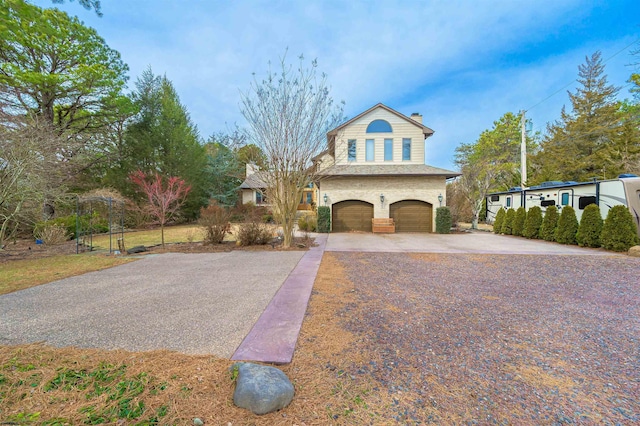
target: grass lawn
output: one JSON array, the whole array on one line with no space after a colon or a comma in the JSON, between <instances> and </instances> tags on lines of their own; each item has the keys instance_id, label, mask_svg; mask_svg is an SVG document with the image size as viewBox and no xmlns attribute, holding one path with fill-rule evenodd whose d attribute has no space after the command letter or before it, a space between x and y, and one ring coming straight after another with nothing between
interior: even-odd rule
<instances>
[{"instance_id":1,"label":"grass lawn","mask_svg":"<svg viewBox=\"0 0 640 426\"><path fill-rule=\"evenodd\" d=\"M61 255L43 258L18 260L4 263L0 269L0 294L4 294L50 282L56 280L89 272L108 268L132 261L134 259L92 254L80 254L78 255Z\"/></svg>"},{"instance_id":2,"label":"grass lawn","mask_svg":"<svg viewBox=\"0 0 640 426\"><path fill-rule=\"evenodd\" d=\"M164 231L165 237L165 243L194 242L200 242L203 238L202 228L196 225L183 225L177 226L166 227ZM161 231L158 227L157 229L145 230L141 231L125 232L124 239L126 248L130 248L139 245L152 246L161 244ZM93 244L94 248L105 249L109 248L109 235L101 235L93 237ZM117 239L120 238L120 234L112 235L112 247L117 250Z\"/></svg>"}]
</instances>

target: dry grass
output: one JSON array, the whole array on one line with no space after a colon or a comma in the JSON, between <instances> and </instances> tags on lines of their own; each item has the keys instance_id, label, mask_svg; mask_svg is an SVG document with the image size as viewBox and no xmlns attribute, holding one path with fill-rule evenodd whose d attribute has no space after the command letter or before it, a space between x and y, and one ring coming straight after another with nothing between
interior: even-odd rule
<instances>
[{"instance_id":1,"label":"dry grass","mask_svg":"<svg viewBox=\"0 0 640 426\"><path fill-rule=\"evenodd\" d=\"M100 255L96 254L82 254L78 255L61 255L43 258L17 260L3 263L0 272L0 294L4 294L65 278L108 268L129 262L135 259Z\"/></svg>"},{"instance_id":2,"label":"dry grass","mask_svg":"<svg viewBox=\"0 0 640 426\"><path fill-rule=\"evenodd\" d=\"M354 349L357 337L342 328L340 319L346 316L348 307L356 301L353 284L345 278L342 267L331 254L325 254L314 289L293 362L281 367L295 385L296 395L291 405L279 412L258 416L234 406L232 401L233 385L229 370L233 362L208 356L193 356L164 351L137 353L132 352L66 348L58 349L40 345L0 346L0 419L21 424L31 423L50 424L81 424L90 420L97 424L190 424L196 416L207 424L218 425L309 425L381 423L372 407L380 407L387 403L376 395L374 383L365 376L355 377L347 374L348 369L368 363L369 355Z\"/></svg>"}]
</instances>

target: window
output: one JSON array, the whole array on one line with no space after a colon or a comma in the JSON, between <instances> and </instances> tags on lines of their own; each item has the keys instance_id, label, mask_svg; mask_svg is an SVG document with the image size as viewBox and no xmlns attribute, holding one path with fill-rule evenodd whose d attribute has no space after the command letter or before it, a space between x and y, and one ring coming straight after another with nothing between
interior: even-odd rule
<instances>
[{"instance_id":1,"label":"window","mask_svg":"<svg viewBox=\"0 0 640 426\"><path fill-rule=\"evenodd\" d=\"M366 133L391 133L392 131L392 127L387 121L379 119L371 122L368 126L366 130Z\"/></svg>"},{"instance_id":2,"label":"window","mask_svg":"<svg viewBox=\"0 0 640 426\"><path fill-rule=\"evenodd\" d=\"M266 202L266 198L264 194L262 192L258 191L256 191L256 204L261 204Z\"/></svg>"},{"instance_id":3,"label":"window","mask_svg":"<svg viewBox=\"0 0 640 426\"><path fill-rule=\"evenodd\" d=\"M313 196L311 192L307 192L306 195L306 204L312 204L313 200Z\"/></svg>"},{"instance_id":4,"label":"window","mask_svg":"<svg viewBox=\"0 0 640 426\"><path fill-rule=\"evenodd\" d=\"M403 138L402 143L402 159L403 161L407 161L411 160L411 139L409 138Z\"/></svg>"},{"instance_id":5,"label":"window","mask_svg":"<svg viewBox=\"0 0 640 426\"><path fill-rule=\"evenodd\" d=\"M387 161L392 161L393 159L393 139L384 139L384 160Z\"/></svg>"},{"instance_id":6,"label":"window","mask_svg":"<svg viewBox=\"0 0 640 426\"><path fill-rule=\"evenodd\" d=\"M556 204L555 200L543 200L542 199L541 204L542 207L555 206Z\"/></svg>"},{"instance_id":7,"label":"window","mask_svg":"<svg viewBox=\"0 0 640 426\"><path fill-rule=\"evenodd\" d=\"M597 204L596 201L596 197L594 196L582 196L584 197L579 197L578 203L579 205L579 209L582 210L587 206L591 204Z\"/></svg>"},{"instance_id":8,"label":"window","mask_svg":"<svg viewBox=\"0 0 640 426\"><path fill-rule=\"evenodd\" d=\"M499 201L499 195L492 195L490 199L490 201L495 202Z\"/></svg>"},{"instance_id":9,"label":"window","mask_svg":"<svg viewBox=\"0 0 640 426\"><path fill-rule=\"evenodd\" d=\"M374 140L372 139L367 139L366 142L366 161L374 161Z\"/></svg>"},{"instance_id":10,"label":"window","mask_svg":"<svg viewBox=\"0 0 640 426\"><path fill-rule=\"evenodd\" d=\"M509 196L507 197L506 198L506 206L507 208L511 207L511 197Z\"/></svg>"},{"instance_id":11,"label":"window","mask_svg":"<svg viewBox=\"0 0 640 426\"><path fill-rule=\"evenodd\" d=\"M562 206L569 205L569 195L571 195L567 192L561 194L561 204Z\"/></svg>"},{"instance_id":12,"label":"window","mask_svg":"<svg viewBox=\"0 0 640 426\"><path fill-rule=\"evenodd\" d=\"M356 140L352 139L348 140L348 161L352 162L357 160L356 159Z\"/></svg>"}]
</instances>

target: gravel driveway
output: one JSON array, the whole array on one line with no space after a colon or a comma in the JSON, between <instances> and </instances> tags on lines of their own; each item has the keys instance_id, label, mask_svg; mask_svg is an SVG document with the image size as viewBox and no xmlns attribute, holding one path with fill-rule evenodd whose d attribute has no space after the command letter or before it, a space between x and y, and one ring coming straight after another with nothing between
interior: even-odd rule
<instances>
[{"instance_id":1,"label":"gravel driveway","mask_svg":"<svg viewBox=\"0 0 640 426\"><path fill-rule=\"evenodd\" d=\"M233 251L224 253L149 255L140 260L106 270L95 272L0 296L0 344L16 344L42 341L55 346L95 347L109 349L121 348L134 351L158 349L166 349L195 354L212 354L229 358L246 335L280 286L305 252L299 251L266 252Z\"/></svg>"},{"instance_id":2,"label":"gravel driveway","mask_svg":"<svg viewBox=\"0 0 640 426\"><path fill-rule=\"evenodd\" d=\"M351 376L372 375L390 394L395 415L394 421L411 424L415 422L459 424L637 424L640 420L640 260L624 256L565 256L444 254L350 253L333 253L346 269L346 276L355 284L357 303L349 305L341 316L347 329L355 333L354 352L371 354L370 362L352 367Z\"/></svg>"}]
</instances>

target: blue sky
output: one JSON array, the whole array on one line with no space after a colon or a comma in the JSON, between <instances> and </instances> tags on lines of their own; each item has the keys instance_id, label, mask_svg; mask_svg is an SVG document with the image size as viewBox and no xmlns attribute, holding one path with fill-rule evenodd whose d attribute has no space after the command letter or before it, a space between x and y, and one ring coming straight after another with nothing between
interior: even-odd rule
<instances>
[{"instance_id":1,"label":"blue sky","mask_svg":"<svg viewBox=\"0 0 640 426\"><path fill-rule=\"evenodd\" d=\"M598 49L607 60L606 69L610 82L621 87L620 98L629 97L627 80L634 68L627 65L640 59L629 54L632 48L640 49L640 0L585 1L570 0L508 1L348 1L102 0L103 18L69 1L57 7L79 17L87 25L95 28L111 48L118 50L130 68L130 86L148 65L157 74L165 74L173 83L203 137L245 123L240 111L240 91L246 91L254 73L264 75L269 61L278 61L288 47L288 59L294 63L301 52L308 59L318 58L319 70L327 73L335 101L345 100L345 112L350 118L379 102L406 114L421 112L425 124L436 131L427 141L426 163L452 169L455 146L475 141L480 133L506 112L527 109L535 130L544 130L547 122L558 119L562 105L569 104L567 90L575 90L578 65ZM50 0L35 0L38 6L52 7ZM573 81L570 85L545 102L539 102Z\"/></svg>"}]
</instances>

